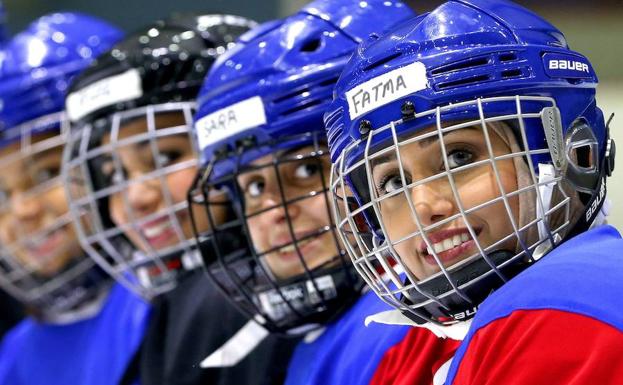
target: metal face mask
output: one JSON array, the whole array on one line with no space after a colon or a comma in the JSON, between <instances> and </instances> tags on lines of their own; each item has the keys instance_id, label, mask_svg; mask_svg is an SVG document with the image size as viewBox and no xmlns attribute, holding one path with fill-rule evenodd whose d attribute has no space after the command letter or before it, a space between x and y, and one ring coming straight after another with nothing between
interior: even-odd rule
<instances>
[{"instance_id":1,"label":"metal face mask","mask_svg":"<svg viewBox=\"0 0 623 385\"><path fill-rule=\"evenodd\" d=\"M132 287L154 289L156 293L168 290L176 280L175 275L199 266L200 262L192 249L192 227L187 209L186 194L196 174L197 156L193 139L189 132L194 103L183 102L144 107L113 114L110 118L97 121L78 130L69 142L65 167L72 212L80 224L79 232L83 245L100 264L109 267L112 274ZM207 218L201 222L207 226Z\"/></svg>"},{"instance_id":2,"label":"metal face mask","mask_svg":"<svg viewBox=\"0 0 623 385\"><path fill-rule=\"evenodd\" d=\"M231 15L190 15L174 16L157 22L131 35L102 56L73 83L66 101L68 115L71 121L71 133L66 149L64 167L72 215L80 226L78 232L82 245L95 260L121 283L148 299L174 288L186 272L201 266L201 260L195 251L190 216L187 211L186 194L196 174L197 146L191 132L196 94L207 71L219 56L233 46L236 39L256 24L251 20Z\"/></svg>"},{"instance_id":3,"label":"metal face mask","mask_svg":"<svg viewBox=\"0 0 623 385\"><path fill-rule=\"evenodd\" d=\"M2 272L0 276L4 288L21 301L32 307L36 314L49 322L62 322L72 319L72 311L88 300L95 300L99 292L97 287L105 282L103 273L94 267L94 263L82 251L73 227L60 174L63 147L66 135L58 130L62 113L56 113L19 125L4 133L5 138L12 137L20 139L6 141L0 150L0 166L3 171L0 181L0 268ZM81 312L90 312L85 308L81 308Z\"/></svg>"},{"instance_id":4,"label":"metal face mask","mask_svg":"<svg viewBox=\"0 0 623 385\"><path fill-rule=\"evenodd\" d=\"M245 312L253 314L272 329L293 333L316 326L351 302L344 298L356 298L357 279L337 237L327 196L330 163L323 135L319 132L311 132L258 145L252 142L245 144L234 154L212 161L191 192L192 206L205 207L204 215L209 215L213 228L208 232L196 231L205 256L213 256L206 261L207 271L232 298L244 297L236 303L242 304ZM233 161L236 165L232 171L219 177L210 172L218 163ZM228 219L221 224L211 218L227 206ZM196 225L201 220L194 214ZM349 296L344 293L353 291Z\"/></svg>"},{"instance_id":5,"label":"metal face mask","mask_svg":"<svg viewBox=\"0 0 623 385\"><path fill-rule=\"evenodd\" d=\"M548 147L529 147L525 126L540 124L543 111L556 111L554 99L518 96L481 99L415 114L412 118L402 119L370 132L366 139L347 148L335 165L332 184L335 200L337 224L343 238L357 239L356 247L346 244L359 272L380 296L419 322L433 318L436 322L450 323L471 317L479 304L489 293L482 287L497 288L557 244L568 231L574 195L564 186L560 170L543 163L535 165L534 160L551 152ZM453 118L469 110L478 111L480 118L458 121ZM352 163L351 151L361 150L365 154L363 159ZM498 111L507 109L510 103L516 105L516 113L500 115ZM391 277L394 289L382 282L381 272ZM408 129L419 122L421 129ZM562 144L560 129L557 136Z\"/></svg>"}]
</instances>

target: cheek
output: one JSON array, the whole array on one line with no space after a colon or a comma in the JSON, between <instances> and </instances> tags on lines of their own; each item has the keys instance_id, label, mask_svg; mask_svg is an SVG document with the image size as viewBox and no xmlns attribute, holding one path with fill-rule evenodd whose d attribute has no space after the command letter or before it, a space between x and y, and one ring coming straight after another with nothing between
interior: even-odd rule
<instances>
[{"instance_id":1,"label":"cheek","mask_svg":"<svg viewBox=\"0 0 623 385\"><path fill-rule=\"evenodd\" d=\"M115 224L119 225L127 223L127 217L126 217L121 195L119 194L115 194L109 198L109 206L110 216L112 220Z\"/></svg>"},{"instance_id":2,"label":"cheek","mask_svg":"<svg viewBox=\"0 0 623 385\"><path fill-rule=\"evenodd\" d=\"M517 190L517 179L513 165L509 162L502 162L498 164L498 169L499 181L492 169L484 170L478 173L470 174L468 178L462 180L460 184L459 195L464 208L468 209L490 201L502 196L500 186L506 194ZM501 201L493 205L504 204Z\"/></svg>"},{"instance_id":3,"label":"cheek","mask_svg":"<svg viewBox=\"0 0 623 385\"><path fill-rule=\"evenodd\" d=\"M308 221L312 222L320 227L330 224L329 210L327 198L325 194L320 194L312 198L306 199L300 202L301 212L302 219Z\"/></svg>"},{"instance_id":4,"label":"cheek","mask_svg":"<svg viewBox=\"0 0 623 385\"><path fill-rule=\"evenodd\" d=\"M55 214L61 215L68 212L69 209L64 188L61 186L59 186L48 192L46 197L46 201L49 206L48 207L52 209Z\"/></svg>"},{"instance_id":5,"label":"cheek","mask_svg":"<svg viewBox=\"0 0 623 385\"><path fill-rule=\"evenodd\" d=\"M1 216L0 214L0 240L3 242L7 243L11 241L11 238L9 229L11 228L10 223L10 215L6 214L2 214Z\"/></svg>"},{"instance_id":6,"label":"cheek","mask_svg":"<svg viewBox=\"0 0 623 385\"><path fill-rule=\"evenodd\" d=\"M469 209L488 202L498 198L502 195L500 185L506 194L517 190L517 178L514 167L511 162L502 163L498 164L499 180L493 171L483 173L473 178L460 189L460 198L465 209ZM511 224L504 201L500 200L473 212L470 216L478 217L488 223L492 231L498 231L507 232L508 228ZM517 220L519 215L519 206L517 196L508 197L509 205L514 219Z\"/></svg>"},{"instance_id":7,"label":"cheek","mask_svg":"<svg viewBox=\"0 0 623 385\"><path fill-rule=\"evenodd\" d=\"M381 219L386 229L391 240L396 240L401 238L408 234L414 232L417 226L411 214L411 209L402 195L386 200L380 205Z\"/></svg>"},{"instance_id":8,"label":"cheek","mask_svg":"<svg viewBox=\"0 0 623 385\"><path fill-rule=\"evenodd\" d=\"M191 167L186 169L185 169L172 173L167 176L167 188L168 188L172 198L175 203L181 202L186 200L188 191L190 188L195 177L197 171L195 167Z\"/></svg>"},{"instance_id":9,"label":"cheek","mask_svg":"<svg viewBox=\"0 0 623 385\"><path fill-rule=\"evenodd\" d=\"M265 227L262 226L261 215L259 215L247 219L247 224L254 247L257 251L261 252L266 249L267 242L266 238L267 238L265 231L264 232Z\"/></svg>"}]
</instances>

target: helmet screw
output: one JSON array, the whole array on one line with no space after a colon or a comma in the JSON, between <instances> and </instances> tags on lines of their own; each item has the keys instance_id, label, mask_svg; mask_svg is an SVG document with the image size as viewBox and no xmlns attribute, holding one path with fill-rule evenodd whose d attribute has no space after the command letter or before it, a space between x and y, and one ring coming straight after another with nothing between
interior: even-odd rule
<instances>
[{"instance_id":1,"label":"helmet screw","mask_svg":"<svg viewBox=\"0 0 623 385\"><path fill-rule=\"evenodd\" d=\"M415 117L415 108L414 103L408 100L403 103L401 107L401 111L402 119L405 120L411 119Z\"/></svg>"},{"instance_id":2,"label":"helmet screw","mask_svg":"<svg viewBox=\"0 0 623 385\"><path fill-rule=\"evenodd\" d=\"M226 157L228 152L228 150L227 145L223 145L223 146L216 149L214 151L213 155L215 159L221 159Z\"/></svg>"},{"instance_id":3,"label":"helmet screw","mask_svg":"<svg viewBox=\"0 0 623 385\"><path fill-rule=\"evenodd\" d=\"M368 135L368 134L372 128L372 125L370 121L368 120L361 120L359 126L359 131L362 136L364 136Z\"/></svg>"}]
</instances>

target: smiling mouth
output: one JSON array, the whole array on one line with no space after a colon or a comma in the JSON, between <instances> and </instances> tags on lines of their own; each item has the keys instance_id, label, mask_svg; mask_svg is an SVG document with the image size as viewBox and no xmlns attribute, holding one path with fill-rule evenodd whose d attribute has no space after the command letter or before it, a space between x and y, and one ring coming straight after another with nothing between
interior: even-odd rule
<instances>
[{"instance_id":1,"label":"smiling mouth","mask_svg":"<svg viewBox=\"0 0 623 385\"><path fill-rule=\"evenodd\" d=\"M316 237L312 237L300 241L294 242L288 245L280 247L276 251L281 254L287 254L296 253L297 251L297 246L300 251L304 246L305 246L314 241L318 238Z\"/></svg>"},{"instance_id":2,"label":"smiling mouth","mask_svg":"<svg viewBox=\"0 0 623 385\"><path fill-rule=\"evenodd\" d=\"M54 256L62 246L64 238L64 228L62 227L53 231L42 237L36 237L35 240L26 242L25 247L29 254L38 260L46 260Z\"/></svg>"},{"instance_id":3,"label":"smiling mouth","mask_svg":"<svg viewBox=\"0 0 623 385\"><path fill-rule=\"evenodd\" d=\"M141 226L141 232L145 238L152 247L159 248L168 245L172 239L177 239L177 233L169 217L164 217L150 222Z\"/></svg>"},{"instance_id":4,"label":"smiling mouth","mask_svg":"<svg viewBox=\"0 0 623 385\"><path fill-rule=\"evenodd\" d=\"M429 235L431 243L431 248L423 241L420 247L420 253L428 264L435 265L439 265L432 252L436 255L440 262L447 263L459 257L475 246L475 241L467 229L463 228L443 231ZM474 229L476 237L480 234L481 229Z\"/></svg>"}]
</instances>

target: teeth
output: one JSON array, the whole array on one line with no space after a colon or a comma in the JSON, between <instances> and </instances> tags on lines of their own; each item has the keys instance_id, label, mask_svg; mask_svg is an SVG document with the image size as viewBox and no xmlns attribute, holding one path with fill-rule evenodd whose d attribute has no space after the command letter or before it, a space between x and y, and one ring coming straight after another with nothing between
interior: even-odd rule
<instances>
[{"instance_id":1,"label":"teeth","mask_svg":"<svg viewBox=\"0 0 623 385\"><path fill-rule=\"evenodd\" d=\"M470 241L470 235L463 233L433 244L433 248L436 254L449 250L460 245L465 242ZM427 252L430 256L433 254L430 247L427 246Z\"/></svg>"},{"instance_id":2,"label":"teeth","mask_svg":"<svg viewBox=\"0 0 623 385\"><path fill-rule=\"evenodd\" d=\"M295 243L293 243L286 246L281 247L278 251L282 253L291 253L296 251L296 247ZM298 241L297 244L299 248L312 241L315 238L312 238L301 241Z\"/></svg>"},{"instance_id":3,"label":"teeth","mask_svg":"<svg viewBox=\"0 0 623 385\"><path fill-rule=\"evenodd\" d=\"M443 240L443 250L447 250L450 249L454 247L453 242L451 238L450 238Z\"/></svg>"},{"instance_id":4,"label":"teeth","mask_svg":"<svg viewBox=\"0 0 623 385\"><path fill-rule=\"evenodd\" d=\"M443 245L441 243L437 243L433 245L434 249L435 252L438 253L442 252L443 248Z\"/></svg>"},{"instance_id":5,"label":"teeth","mask_svg":"<svg viewBox=\"0 0 623 385\"><path fill-rule=\"evenodd\" d=\"M143 228L143 232L146 238L153 238L158 236L161 234L170 227L170 223L168 222L161 223L163 224L145 228Z\"/></svg>"},{"instance_id":6,"label":"teeth","mask_svg":"<svg viewBox=\"0 0 623 385\"><path fill-rule=\"evenodd\" d=\"M462 243L460 235L455 235L452 239L452 243L453 247L460 245Z\"/></svg>"},{"instance_id":7,"label":"teeth","mask_svg":"<svg viewBox=\"0 0 623 385\"><path fill-rule=\"evenodd\" d=\"M26 240L26 243L27 247L33 249L37 249L43 245L51 238L56 235L56 233L60 230L56 230L42 237L36 237L32 240Z\"/></svg>"}]
</instances>

